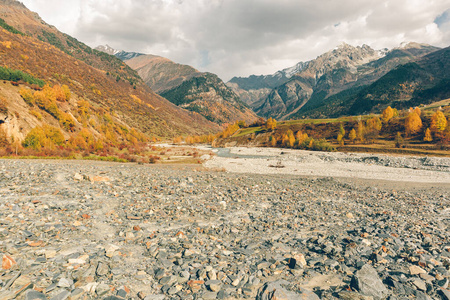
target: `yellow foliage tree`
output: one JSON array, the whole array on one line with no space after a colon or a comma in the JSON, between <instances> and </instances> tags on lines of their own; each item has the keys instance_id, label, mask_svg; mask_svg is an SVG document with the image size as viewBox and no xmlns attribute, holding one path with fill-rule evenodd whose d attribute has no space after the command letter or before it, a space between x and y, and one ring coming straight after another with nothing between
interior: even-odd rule
<instances>
[{"instance_id":1,"label":"yellow foliage tree","mask_svg":"<svg viewBox=\"0 0 450 300\"><path fill-rule=\"evenodd\" d=\"M270 117L267 121L266 124L266 128L271 131L273 131L276 127L277 125L277 121L274 119Z\"/></svg>"},{"instance_id":2,"label":"yellow foliage tree","mask_svg":"<svg viewBox=\"0 0 450 300\"><path fill-rule=\"evenodd\" d=\"M388 123L390 119L392 119L394 116L394 111L389 105L382 113L382 118L384 123Z\"/></svg>"},{"instance_id":3,"label":"yellow foliage tree","mask_svg":"<svg viewBox=\"0 0 450 300\"><path fill-rule=\"evenodd\" d=\"M430 128L427 128L425 134L425 135L423 140L427 142L431 142L432 141L432 137Z\"/></svg>"},{"instance_id":4,"label":"yellow foliage tree","mask_svg":"<svg viewBox=\"0 0 450 300\"><path fill-rule=\"evenodd\" d=\"M349 134L349 138L352 143L354 143L357 137L355 129L352 129Z\"/></svg>"},{"instance_id":5,"label":"yellow foliage tree","mask_svg":"<svg viewBox=\"0 0 450 300\"><path fill-rule=\"evenodd\" d=\"M434 132L440 132L444 131L447 126L447 120L445 116L442 112L438 110L433 115L431 121L431 130Z\"/></svg>"},{"instance_id":6,"label":"yellow foliage tree","mask_svg":"<svg viewBox=\"0 0 450 300\"><path fill-rule=\"evenodd\" d=\"M286 134L287 136L287 140L285 144L285 146L289 148L293 148L295 143L295 137L292 130L288 130Z\"/></svg>"},{"instance_id":7,"label":"yellow foliage tree","mask_svg":"<svg viewBox=\"0 0 450 300\"><path fill-rule=\"evenodd\" d=\"M360 142L363 142L365 139L365 127L363 121L359 121L358 123L357 130L357 137Z\"/></svg>"},{"instance_id":8,"label":"yellow foliage tree","mask_svg":"<svg viewBox=\"0 0 450 300\"><path fill-rule=\"evenodd\" d=\"M419 132L422 127L422 121L420 117L416 112L411 112L405 120L405 131L407 135L414 134L418 132Z\"/></svg>"},{"instance_id":9,"label":"yellow foliage tree","mask_svg":"<svg viewBox=\"0 0 450 300\"><path fill-rule=\"evenodd\" d=\"M419 107L415 107L414 111L420 118L421 115L421 111Z\"/></svg>"},{"instance_id":10,"label":"yellow foliage tree","mask_svg":"<svg viewBox=\"0 0 450 300\"><path fill-rule=\"evenodd\" d=\"M342 134L340 132L337 137L337 141L341 147L342 146L344 145L344 138Z\"/></svg>"}]
</instances>

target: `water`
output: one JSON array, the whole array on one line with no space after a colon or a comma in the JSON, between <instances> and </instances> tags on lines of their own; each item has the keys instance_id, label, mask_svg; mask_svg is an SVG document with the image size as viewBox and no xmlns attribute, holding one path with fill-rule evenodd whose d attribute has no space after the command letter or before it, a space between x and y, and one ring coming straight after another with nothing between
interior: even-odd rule
<instances>
[{"instance_id":1,"label":"water","mask_svg":"<svg viewBox=\"0 0 450 300\"><path fill-rule=\"evenodd\" d=\"M216 153L218 157L229 158L252 158L269 159L274 157L275 156L260 155L254 154L256 155L247 155L232 153L230 148L213 148L214 152Z\"/></svg>"}]
</instances>

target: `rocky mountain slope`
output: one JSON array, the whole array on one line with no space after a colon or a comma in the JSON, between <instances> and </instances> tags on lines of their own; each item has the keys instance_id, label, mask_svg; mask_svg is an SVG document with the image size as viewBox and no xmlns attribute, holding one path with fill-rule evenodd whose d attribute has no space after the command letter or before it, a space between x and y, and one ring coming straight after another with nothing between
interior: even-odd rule
<instances>
[{"instance_id":1,"label":"rocky mountain slope","mask_svg":"<svg viewBox=\"0 0 450 300\"><path fill-rule=\"evenodd\" d=\"M198 134L216 131L219 127L196 113L189 112L176 106L153 92L141 79L138 74L116 57L93 49L47 24L36 14L31 12L20 2L9 0L1 0L0 5L0 16L3 29L0 32L0 48L1 66L0 75L4 79L12 74L21 73L22 78L31 77L42 85L31 84L25 80L11 78L1 84L0 97L2 101L2 128L9 135L21 140L33 127L49 124L62 129L66 139L84 129L99 138L125 139L132 128L149 136L169 137L184 134ZM63 101L52 94L52 88L66 85L71 94ZM63 126L66 120L70 121L70 128ZM31 94L35 97L24 96L24 92ZM50 87L41 91L43 85Z\"/></svg>"},{"instance_id":2,"label":"rocky mountain slope","mask_svg":"<svg viewBox=\"0 0 450 300\"><path fill-rule=\"evenodd\" d=\"M291 73L285 71L278 73L280 78L284 78L285 82L269 90L266 81L256 80L258 78L238 79L234 78L228 84L240 95L250 94L261 96L258 100L253 99L249 102L252 108L260 115L266 117L270 116L281 119L298 118L309 114L305 113L327 103L328 98L339 93L352 93L361 87L372 83L397 66L414 60L424 55L439 49L425 44L409 43L389 51L385 50L375 50L366 45L355 47L347 44L343 44L336 48L308 62L299 64L291 69ZM328 114L324 112L313 115L317 117L324 117ZM288 74L295 74L288 78Z\"/></svg>"},{"instance_id":3,"label":"rocky mountain slope","mask_svg":"<svg viewBox=\"0 0 450 300\"><path fill-rule=\"evenodd\" d=\"M144 55L145 54L134 52L126 52L122 50L116 50L108 45L102 45L95 48L94 49L117 57L118 58L123 61L124 60L128 60L133 58L136 57Z\"/></svg>"},{"instance_id":4,"label":"rocky mountain slope","mask_svg":"<svg viewBox=\"0 0 450 300\"><path fill-rule=\"evenodd\" d=\"M146 84L150 86L154 91L160 94L163 92L170 90L178 86L185 81L190 79L195 76L200 76L202 73L192 67L187 65L178 64L166 58L154 55L144 55L125 61L128 66L137 71Z\"/></svg>"},{"instance_id":5,"label":"rocky mountain slope","mask_svg":"<svg viewBox=\"0 0 450 300\"><path fill-rule=\"evenodd\" d=\"M232 123L239 120L243 120L250 123L256 120L256 114L242 102L236 94L226 86L220 78L213 74L200 72L191 66L179 64L163 57L152 55L141 55L125 61L130 67L137 71L146 84L159 94L179 106L191 111L197 112L205 117L209 120L218 124L223 124ZM121 52L116 52L116 56Z\"/></svg>"}]
</instances>

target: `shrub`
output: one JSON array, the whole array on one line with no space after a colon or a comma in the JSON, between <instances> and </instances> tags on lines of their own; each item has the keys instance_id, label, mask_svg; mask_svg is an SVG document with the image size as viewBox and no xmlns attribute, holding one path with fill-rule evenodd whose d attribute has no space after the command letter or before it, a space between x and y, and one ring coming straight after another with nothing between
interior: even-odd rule
<instances>
[{"instance_id":1,"label":"shrub","mask_svg":"<svg viewBox=\"0 0 450 300\"><path fill-rule=\"evenodd\" d=\"M40 150L44 148L50 149L54 149L56 146L60 146L64 144L65 140L63 135L61 131L57 128L49 125L45 125L43 126L38 126L32 129L27 135L24 140L22 144L25 148L31 148L35 150Z\"/></svg>"},{"instance_id":2,"label":"shrub","mask_svg":"<svg viewBox=\"0 0 450 300\"><path fill-rule=\"evenodd\" d=\"M35 84L41 87L45 85L44 81L40 79L38 79L26 73L19 70L14 70L4 67L0 67L0 78L1 80L5 80L17 82L21 80L27 83L31 84Z\"/></svg>"},{"instance_id":3,"label":"shrub","mask_svg":"<svg viewBox=\"0 0 450 300\"><path fill-rule=\"evenodd\" d=\"M31 111L30 109L30 114L34 116L40 121L42 121L42 116L39 111L38 111L34 109L32 109Z\"/></svg>"},{"instance_id":4,"label":"shrub","mask_svg":"<svg viewBox=\"0 0 450 300\"><path fill-rule=\"evenodd\" d=\"M22 87L19 92L19 93L24 100L28 105L33 106L34 102L34 99L32 91L30 89L23 87Z\"/></svg>"}]
</instances>

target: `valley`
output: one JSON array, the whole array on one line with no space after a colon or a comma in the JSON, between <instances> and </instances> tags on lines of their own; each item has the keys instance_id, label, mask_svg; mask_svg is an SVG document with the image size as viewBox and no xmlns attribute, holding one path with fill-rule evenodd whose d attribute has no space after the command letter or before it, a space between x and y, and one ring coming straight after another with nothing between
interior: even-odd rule
<instances>
[{"instance_id":1,"label":"valley","mask_svg":"<svg viewBox=\"0 0 450 300\"><path fill-rule=\"evenodd\" d=\"M0 300L200 300L215 299L296 300L390 300L399 299L450 300L450 48L447 44L450 12L443 4L420 19L425 3L406 3L415 15L407 19L390 1L364 8L365 2L320 5L295 1L255 1L249 8L247 1L25 1L64 28L59 30L17 0L0 0L0 258ZM409 34L395 31L426 20L430 22ZM438 44L397 41L401 38L419 37ZM268 75L234 76L267 69ZM396 25L388 20L386 8L395 12ZM332 43L341 38L349 43L365 41L369 44ZM64 33L67 28L81 40Z\"/></svg>"}]
</instances>

